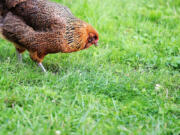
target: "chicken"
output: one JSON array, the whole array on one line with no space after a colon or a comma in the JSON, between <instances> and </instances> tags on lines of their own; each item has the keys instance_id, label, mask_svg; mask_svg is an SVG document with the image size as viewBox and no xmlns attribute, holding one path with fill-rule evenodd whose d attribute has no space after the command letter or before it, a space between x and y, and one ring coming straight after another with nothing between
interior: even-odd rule
<instances>
[{"instance_id":1,"label":"chicken","mask_svg":"<svg viewBox=\"0 0 180 135\"><path fill-rule=\"evenodd\" d=\"M64 53L69 53L78 51L89 48L92 45L97 45L99 38L97 31L89 24L75 17L67 7L45 0L1 0L0 5L0 25L2 34L4 38L10 41L14 44L17 52L19 61L23 60L22 59L21 54L26 50L28 51L32 60L38 63L38 64L45 73L46 71L42 64L43 58L48 54L61 52Z\"/></svg>"}]
</instances>

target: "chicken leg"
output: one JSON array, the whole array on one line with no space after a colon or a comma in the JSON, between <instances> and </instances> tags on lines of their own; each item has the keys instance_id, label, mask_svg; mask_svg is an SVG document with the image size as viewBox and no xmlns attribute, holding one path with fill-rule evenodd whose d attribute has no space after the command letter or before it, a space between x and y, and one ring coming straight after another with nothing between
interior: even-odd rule
<instances>
[{"instance_id":1,"label":"chicken leg","mask_svg":"<svg viewBox=\"0 0 180 135\"><path fill-rule=\"evenodd\" d=\"M17 58L19 63L22 63L22 54L18 52L20 51L16 50L16 52Z\"/></svg>"},{"instance_id":2,"label":"chicken leg","mask_svg":"<svg viewBox=\"0 0 180 135\"><path fill-rule=\"evenodd\" d=\"M46 69L44 67L42 63L38 63L38 65L42 70L42 71L46 73Z\"/></svg>"},{"instance_id":3,"label":"chicken leg","mask_svg":"<svg viewBox=\"0 0 180 135\"><path fill-rule=\"evenodd\" d=\"M30 51L30 56L33 61L37 62L39 67L41 68L43 72L46 72L46 70L43 65L42 62L45 55L40 55L39 53L39 56L37 51L34 51L36 52Z\"/></svg>"}]
</instances>

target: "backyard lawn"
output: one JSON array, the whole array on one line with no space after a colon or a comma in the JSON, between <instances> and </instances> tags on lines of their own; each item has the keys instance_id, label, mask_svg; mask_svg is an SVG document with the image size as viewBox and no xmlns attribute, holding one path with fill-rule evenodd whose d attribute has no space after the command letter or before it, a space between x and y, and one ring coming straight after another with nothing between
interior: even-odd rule
<instances>
[{"instance_id":1,"label":"backyard lawn","mask_svg":"<svg viewBox=\"0 0 180 135\"><path fill-rule=\"evenodd\" d=\"M68 54L59 53L46 56L43 63L48 72L44 74L41 70L30 58L28 52L23 54L23 63L18 63L14 46L10 43L0 38L0 135L179 135L180 133L180 0L54 0L70 8L74 15L83 20L93 25L99 33L100 37L99 46L82 51Z\"/></svg>"}]
</instances>

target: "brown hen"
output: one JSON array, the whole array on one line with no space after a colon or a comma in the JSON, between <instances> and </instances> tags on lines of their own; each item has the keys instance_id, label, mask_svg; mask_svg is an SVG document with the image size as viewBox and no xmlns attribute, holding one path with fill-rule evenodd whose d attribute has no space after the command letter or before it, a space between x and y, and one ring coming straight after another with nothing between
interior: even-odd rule
<instances>
[{"instance_id":1,"label":"brown hen","mask_svg":"<svg viewBox=\"0 0 180 135\"><path fill-rule=\"evenodd\" d=\"M0 0L0 25L2 34L5 38L13 43L16 49L18 57L21 62L21 55L25 50L29 51L31 59L37 63L45 73L46 71L42 64L43 59L47 54L60 52L65 53L69 53L81 50L88 48L92 45L97 45L99 38L97 31L89 24L75 17L68 8L58 4L45 0Z\"/></svg>"}]
</instances>

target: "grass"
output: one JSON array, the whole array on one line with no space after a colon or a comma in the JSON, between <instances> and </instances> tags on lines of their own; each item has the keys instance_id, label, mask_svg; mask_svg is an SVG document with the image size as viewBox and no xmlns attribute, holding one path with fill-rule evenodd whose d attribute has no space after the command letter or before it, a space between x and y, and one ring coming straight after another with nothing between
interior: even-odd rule
<instances>
[{"instance_id":1,"label":"grass","mask_svg":"<svg viewBox=\"0 0 180 135\"><path fill-rule=\"evenodd\" d=\"M7 135L88 135L146 135L176 135L180 134L180 34L180 0L130 0L78 0L74 1L68 0L55 0L67 6L68 6L76 16L92 24L98 31L100 35L100 45L98 48L92 47L90 49L70 54L57 54L49 55L44 59L44 64L49 72L46 74L42 73L35 63L31 61L27 52L23 56L23 64L18 64L15 54L15 50L11 43L4 40L0 39L0 135Z\"/></svg>"}]
</instances>

